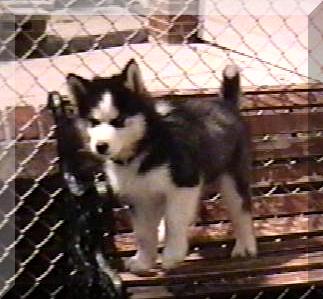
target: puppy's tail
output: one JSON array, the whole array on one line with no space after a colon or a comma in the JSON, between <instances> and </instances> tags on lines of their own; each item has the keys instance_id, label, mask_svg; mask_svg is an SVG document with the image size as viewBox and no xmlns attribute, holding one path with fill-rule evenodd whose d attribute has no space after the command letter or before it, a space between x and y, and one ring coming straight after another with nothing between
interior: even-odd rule
<instances>
[{"instance_id":1,"label":"puppy's tail","mask_svg":"<svg viewBox=\"0 0 323 299\"><path fill-rule=\"evenodd\" d=\"M224 68L223 73L223 77L221 89L221 93L225 101L231 102L233 105L237 106L238 104L239 99L240 95L240 75L239 68L235 65L228 65Z\"/></svg>"}]
</instances>

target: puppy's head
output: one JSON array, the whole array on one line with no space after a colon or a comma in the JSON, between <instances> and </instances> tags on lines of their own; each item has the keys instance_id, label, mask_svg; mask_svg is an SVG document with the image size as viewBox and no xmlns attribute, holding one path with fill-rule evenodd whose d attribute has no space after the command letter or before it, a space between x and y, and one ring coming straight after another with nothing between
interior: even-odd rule
<instances>
[{"instance_id":1,"label":"puppy's head","mask_svg":"<svg viewBox=\"0 0 323 299\"><path fill-rule=\"evenodd\" d=\"M92 152L103 157L124 160L130 158L134 155L138 145L145 135L147 124L147 118L146 116L150 109L150 105L146 99L146 91L144 86L139 68L135 60L130 60L121 73L108 78L95 77L93 80L88 80L72 73L67 76L67 82L70 93L78 107L79 113L84 130L86 130L90 140L89 145Z\"/></svg>"}]
</instances>

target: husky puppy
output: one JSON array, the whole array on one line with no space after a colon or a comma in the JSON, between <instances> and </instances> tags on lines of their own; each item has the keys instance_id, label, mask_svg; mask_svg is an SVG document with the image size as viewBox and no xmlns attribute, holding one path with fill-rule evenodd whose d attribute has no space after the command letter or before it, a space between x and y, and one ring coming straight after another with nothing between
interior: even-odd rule
<instances>
[{"instance_id":1,"label":"husky puppy","mask_svg":"<svg viewBox=\"0 0 323 299\"><path fill-rule=\"evenodd\" d=\"M80 119L89 136L89 146L92 152L102 158L106 174L113 189L120 199L131 206L132 221L137 243L137 254L128 261L129 270L135 273L145 273L156 265L158 237L157 230L162 217L166 223L165 244L162 256L162 265L164 269L171 269L184 259L188 251L188 228L195 218L199 201L205 188L217 181L223 198L226 203L232 220L236 242L232 252L233 257L255 256L257 252L256 240L254 234L250 206L249 174L250 170L249 143L248 135L239 113L240 78L238 67L231 65L226 67L223 72L223 78L220 99L208 100L180 100L172 103L152 100L149 96L143 83L139 68L135 60L130 60L121 73L108 78L98 77L89 80L74 74L67 75L67 83L71 94L78 106Z\"/></svg>"}]
</instances>

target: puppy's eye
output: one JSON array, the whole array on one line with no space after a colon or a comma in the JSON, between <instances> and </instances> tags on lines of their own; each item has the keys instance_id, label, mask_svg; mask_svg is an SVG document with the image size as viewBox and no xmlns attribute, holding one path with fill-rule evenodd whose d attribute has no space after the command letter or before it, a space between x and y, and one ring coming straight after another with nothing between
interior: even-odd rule
<instances>
[{"instance_id":1,"label":"puppy's eye","mask_svg":"<svg viewBox=\"0 0 323 299\"><path fill-rule=\"evenodd\" d=\"M121 115L116 118L110 121L110 124L115 127L118 128L124 127L125 120L125 116Z\"/></svg>"},{"instance_id":2,"label":"puppy's eye","mask_svg":"<svg viewBox=\"0 0 323 299\"><path fill-rule=\"evenodd\" d=\"M101 124L101 121L95 118L90 118L89 121L90 125L93 127L97 126Z\"/></svg>"}]
</instances>

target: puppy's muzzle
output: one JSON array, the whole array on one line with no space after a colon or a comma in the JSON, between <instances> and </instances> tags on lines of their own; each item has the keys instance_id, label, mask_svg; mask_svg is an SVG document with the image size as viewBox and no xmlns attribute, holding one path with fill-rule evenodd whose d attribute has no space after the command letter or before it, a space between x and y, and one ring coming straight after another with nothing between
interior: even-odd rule
<instances>
[{"instance_id":1,"label":"puppy's muzzle","mask_svg":"<svg viewBox=\"0 0 323 299\"><path fill-rule=\"evenodd\" d=\"M108 143L104 142L100 142L96 144L96 149L97 153L101 154L102 155L108 154L108 151L109 147Z\"/></svg>"}]
</instances>

